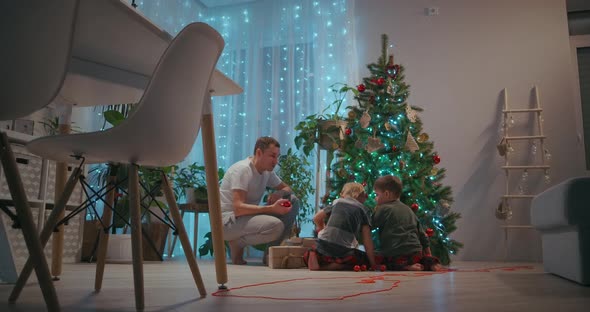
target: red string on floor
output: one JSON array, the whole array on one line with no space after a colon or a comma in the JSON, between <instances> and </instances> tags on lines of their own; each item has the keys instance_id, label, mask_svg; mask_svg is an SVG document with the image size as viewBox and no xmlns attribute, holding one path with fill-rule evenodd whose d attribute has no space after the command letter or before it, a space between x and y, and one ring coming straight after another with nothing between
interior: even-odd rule
<instances>
[{"instance_id":1,"label":"red string on floor","mask_svg":"<svg viewBox=\"0 0 590 312\"><path fill-rule=\"evenodd\" d=\"M528 269L533 269L533 266L510 266L508 267L498 267L478 269L454 269L450 268L437 272L405 272L385 273L373 276L356 276L334 277L310 277L281 280L245 285L232 288L225 290L219 290L213 293L212 296L223 297L230 297L258 299L281 300L330 301L343 300L364 295L390 291L399 286L401 282L400 280L390 280L385 277L416 277L429 276L438 274L457 273L482 272L507 271L514 271ZM358 284L374 284L378 281L382 281L386 284L384 288L358 292L341 296L320 298L316 297L285 297L254 295L240 295L235 293L236 291L249 288L286 283L313 280L341 280L344 279L356 279Z\"/></svg>"}]
</instances>

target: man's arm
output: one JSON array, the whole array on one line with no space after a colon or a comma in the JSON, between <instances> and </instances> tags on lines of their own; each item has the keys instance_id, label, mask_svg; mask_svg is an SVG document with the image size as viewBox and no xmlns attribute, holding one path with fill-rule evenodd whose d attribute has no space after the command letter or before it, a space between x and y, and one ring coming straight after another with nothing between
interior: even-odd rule
<instances>
[{"instance_id":1,"label":"man's arm","mask_svg":"<svg viewBox=\"0 0 590 312\"><path fill-rule=\"evenodd\" d=\"M283 190L289 192L293 193L292 192L292 188L291 190L290 186L283 182L282 182L277 186L273 188L276 190Z\"/></svg>"},{"instance_id":2,"label":"man's arm","mask_svg":"<svg viewBox=\"0 0 590 312\"><path fill-rule=\"evenodd\" d=\"M237 190L232 190L233 196L233 201L234 215L237 217L248 215L265 214L270 214L283 215L287 213L291 210L291 206L286 207L281 205L289 200L284 199L280 199L276 201L273 205L268 205L260 206L246 203L246 198L247 192L242 190Z\"/></svg>"}]
</instances>

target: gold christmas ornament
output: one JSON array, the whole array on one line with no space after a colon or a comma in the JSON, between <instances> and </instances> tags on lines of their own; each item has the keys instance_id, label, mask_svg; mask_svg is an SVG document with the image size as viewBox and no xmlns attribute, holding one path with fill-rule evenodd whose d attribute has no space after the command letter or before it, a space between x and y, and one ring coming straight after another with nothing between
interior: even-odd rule
<instances>
[{"instance_id":1,"label":"gold christmas ornament","mask_svg":"<svg viewBox=\"0 0 590 312\"><path fill-rule=\"evenodd\" d=\"M422 133L418 136L417 141L417 142L422 143L426 142L429 138L429 135L426 133Z\"/></svg>"},{"instance_id":2,"label":"gold christmas ornament","mask_svg":"<svg viewBox=\"0 0 590 312\"><path fill-rule=\"evenodd\" d=\"M355 112L351 110L351 111L348 112L348 116L351 120L352 119L356 118L356 114Z\"/></svg>"},{"instance_id":3,"label":"gold christmas ornament","mask_svg":"<svg viewBox=\"0 0 590 312\"><path fill-rule=\"evenodd\" d=\"M405 146L409 151L414 152L418 150L419 148L419 147L417 143L409 131L408 131L406 144Z\"/></svg>"},{"instance_id":4,"label":"gold christmas ornament","mask_svg":"<svg viewBox=\"0 0 590 312\"><path fill-rule=\"evenodd\" d=\"M430 174L434 176L435 175L438 173L439 169L435 167L434 166L431 170Z\"/></svg>"},{"instance_id":5,"label":"gold christmas ornament","mask_svg":"<svg viewBox=\"0 0 590 312\"><path fill-rule=\"evenodd\" d=\"M367 111L365 111L360 119L360 124L362 128L367 128L369 125L371 120L371 116L369 115Z\"/></svg>"},{"instance_id":6,"label":"gold christmas ornament","mask_svg":"<svg viewBox=\"0 0 590 312\"><path fill-rule=\"evenodd\" d=\"M384 125L385 129L389 131L390 129L391 131L392 126L389 122L385 122Z\"/></svg>"},{"instance_id":7,"label":"gold christmas ornament","mask_svg":"<svg viewBox=\"0 0 590 312\"><path fill-rule=\"evenodd\" d=\"M344 168L340 168L338 171L339 176L342 178L348 177L347 176L347 172Z\"/></svg>"}]
</instances>

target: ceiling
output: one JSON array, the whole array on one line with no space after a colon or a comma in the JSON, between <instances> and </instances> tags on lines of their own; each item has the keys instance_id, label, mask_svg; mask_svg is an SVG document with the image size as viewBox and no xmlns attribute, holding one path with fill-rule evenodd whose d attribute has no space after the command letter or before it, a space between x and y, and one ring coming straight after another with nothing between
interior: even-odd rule
<instances>
[{"instance_id":1,"label":"ceiling","mask_svg":"<svg viewBox=\"0 0 590 312\"><path fill-rule=\"evenodd\" d=\"M194 0L200 3L204 6L208 8L215 7L233 5L241 4L255 1L257 0ZM590 10L590 0L566 0L567 12L579 11Z\"/></svg>"}]
</instances>

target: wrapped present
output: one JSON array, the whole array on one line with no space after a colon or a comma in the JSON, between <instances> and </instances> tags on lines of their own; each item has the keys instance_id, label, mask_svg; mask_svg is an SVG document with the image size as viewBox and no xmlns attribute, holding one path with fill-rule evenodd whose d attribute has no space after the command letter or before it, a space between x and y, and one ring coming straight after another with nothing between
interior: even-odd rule
<instances>
[{"instance_id":1,"label":"wrapped present","mask_svg":"<svg viewBox=\"0 0 590 312\"><path fill-rule=\"evenodd\" d=\"M316 245L316 239L314 238L304 238L303 237L301 246L307 248L305 249L310 248Z\"/></svg>"},{"instance_id":2,"label":"wrapped present","mask_svg":"<svg viewBox=\"0 0 590 312\"><path fill-rule=\"evenodd\" d=\"M303 260L303 256L305 252L308 248L306 248L299 246L274 246L269 248L269 262L268 260L269 267L273 269L302 268L306 266Z\"/></svg>"}]
</instances>

